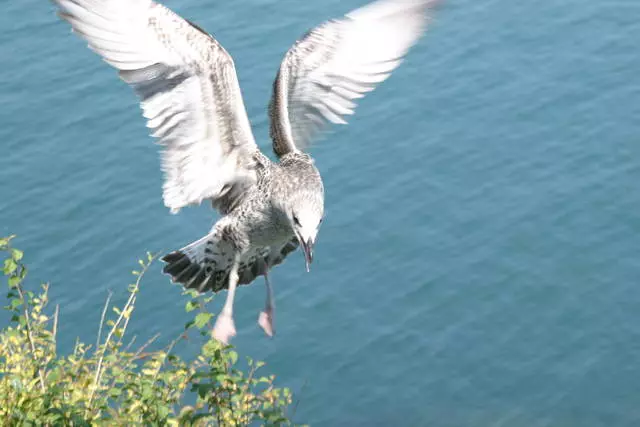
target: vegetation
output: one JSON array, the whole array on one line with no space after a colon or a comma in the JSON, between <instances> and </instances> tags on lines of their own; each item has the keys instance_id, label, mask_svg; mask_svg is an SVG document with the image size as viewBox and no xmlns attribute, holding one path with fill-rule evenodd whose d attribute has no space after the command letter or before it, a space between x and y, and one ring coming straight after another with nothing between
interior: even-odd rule
<instances>
[{"instance_id":1,"label":"vegetation","mask_svg":"<svg viewBox=\"0 0 640 427\"><path fill-rule=\"evenodd\" d=\"M286 412L293 399L288 389L274 387L274 376L258 376L257 372L265 363L249 360L245 373L237 368L238 354L229 346L224 346L212 339L207 331L213 316L206 308L212 297L204 297L189 293L185 309L195 316L186 324L183 332L163 350L153 351L147 350L158 337L153 337L139 348L133 349L135 340L127 338L127 326L134 310L141 280L154 258L149 253L146 260L140 262L141 270L133 272L137 281L128 287L129 297L123 308L111 307L109 297L103 310L95 347L77 341L70 354L62 355L56 345L56 336L58 329L58 307L52 310L48 304L48 285L43 285L37 294L25 288L27 269L23 263L23 252L11 247L12 237L0 239L0 261L8 282L7 307L11 317L11 323L0 331L0 425L72 425L76 426L102 424L117 425L246 425L260 422L266 425L290 425ZM191 360L184 360L172 352L189 334L203 341L199 354Z\"/></svg>"}]
</instances>

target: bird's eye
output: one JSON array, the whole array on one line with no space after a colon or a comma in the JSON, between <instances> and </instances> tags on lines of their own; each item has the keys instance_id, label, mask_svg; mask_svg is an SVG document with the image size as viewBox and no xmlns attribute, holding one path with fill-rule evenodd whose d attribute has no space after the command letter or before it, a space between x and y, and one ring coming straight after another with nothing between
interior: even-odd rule
<instances>
[{"instance_id":1,"label":"bird's eye","mask_svg":"<svg viewBox=\"0 0 640 427\"><path fill-rule=\"evenodd\" d=\"M319 221L319 225L322 224L324 218L321 218Z\"/></svg>"},{"instance_id":2,"label":"bird's eye","mask_svg":"<svg viewBox=\"0 0 640 427\"><path fill-rule=\"evenodd\" d=\"M301 225L297 217L297 216L294 215L293 217L294 223L296 226L300 227Z\"/></svg>"}]
</instances>

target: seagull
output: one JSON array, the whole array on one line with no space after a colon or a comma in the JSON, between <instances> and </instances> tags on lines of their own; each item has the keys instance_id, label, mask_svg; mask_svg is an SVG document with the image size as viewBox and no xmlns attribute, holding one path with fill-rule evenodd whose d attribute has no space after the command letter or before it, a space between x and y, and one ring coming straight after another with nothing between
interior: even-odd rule
<instances>
[{"instance_id":1,"label":"seagull","mask_svg":"<svg viewBox=\"0 0 640 427\"><path fill-rule=\"evenodd\" d=\"M373 90L392 73L425 30L433 0L378 0L360 7L340 18L327 21L309 31L288 50L277 73L268 109L273 150L279 161L271 160L257 147L246 111L232 58L215 38L197 25L152 0L52 0L57 7L59 16L70 24L73 31L88 42L88 46L119 72L119 77L135 90L152 136L161 147L161 163L164 175L163 201L172 214L187 206L208 202L221 215L207 235L163 257L165 273L176 283L201 292L228 290L226 300L213 328L213 337L226 345L236 333L233 317L234 296L238 286L249 284L260 275L265 279L266 301L257 321L268 336L274 336L275 303L268 272L299 247L303 252L307 273L312 262L314 245L324 216L324 190L321 176L307 150L333 124L346 124L345 117L354 113L357 100Z\"/></svg>"}]
</instances>

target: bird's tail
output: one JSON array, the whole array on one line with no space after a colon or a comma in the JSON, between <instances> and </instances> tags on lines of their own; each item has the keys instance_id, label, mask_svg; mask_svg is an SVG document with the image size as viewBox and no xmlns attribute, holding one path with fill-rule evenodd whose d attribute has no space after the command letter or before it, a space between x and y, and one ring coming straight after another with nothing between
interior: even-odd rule
<instances>
[{"instance_id":1,"label":"bird's tail","mask_svg":"<svg viewBox=\"0 0 640 427\"><path fill-rule=\"evenodd\" d=\"M217 226L211 233L179 250L167 254L162 259L166 264L163 270L164 273L170 275L174 283L181 283L185 288L194 289L200 292L210 291L217 292L227 288L230 273L235 256L235 249L224 237ZM298 246L297 238L293 238L292 240L273 247L258 247L244 254L239 261L238 276L238 285L245 285L251 283L257 276L264 275L268 268L281 264L289 253L295 250Z\"/></svg>"},{"instance_id":2,"label":"bird's tail","mask_svg":"<svg viewBox=\"0 0 640 427\"><path fill-rule=\"evenodd\" d=\"M213 232L179 250L167 254L162 259L166 264L162 273L170 275L173 283L180 283L186 288L195 289L200 292L210 291L217 292L226 288L233 258L233 251L230 244L219 238L218 231Z\"/></svg>"}]
</instances>

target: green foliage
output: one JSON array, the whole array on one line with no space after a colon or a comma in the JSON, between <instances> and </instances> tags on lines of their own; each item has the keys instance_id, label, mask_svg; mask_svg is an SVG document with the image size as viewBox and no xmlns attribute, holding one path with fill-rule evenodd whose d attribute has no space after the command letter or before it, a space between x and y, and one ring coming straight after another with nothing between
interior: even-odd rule
<instances>
[{"instance_id":1,"label":"green foliage","mask_svg":"<svg viewBox=\"0 0 640 427\"><path fill-rule=\"evenodd\" d=\"M89 425L98 424L121 425L246 425L259 422L265 425L290 425L286 410L293 400L289 389L274 387L274 376L257 376L258 371L265 363L248 360L246 373L237 367L238 355L230 346L223 346L211 337L204 327L211 325L213 315L205 309L212 298L189 292L185 310L195 314L194 319L185 325L185 330L162 351L146 351L158 337L153 337L136 350L132 349L136 337L124 344L128 323L134 310L141 279L154 259L149 253L146 260L139 262L142 270L133 272L137 281L128 287L129 295L127 303L121 308L110 306L110 295L103 310L95 348L78 341L70 354L65 356L57 353L58 306L51 315L48 305L48 285L43 285L38 294L25 290L24 281L28 270L22 263L23 253L11 247L13 236L0 239L0 252L6 256L1 266L8 280L7 309L11 314L11 324L0 332L0 425ZM173 353L176 345L194 335L203 342L199 354L191 360L184 360ZM190 392L196 393L195 404L188 406L183 402Z\"/></svg>"}]
</instances>

